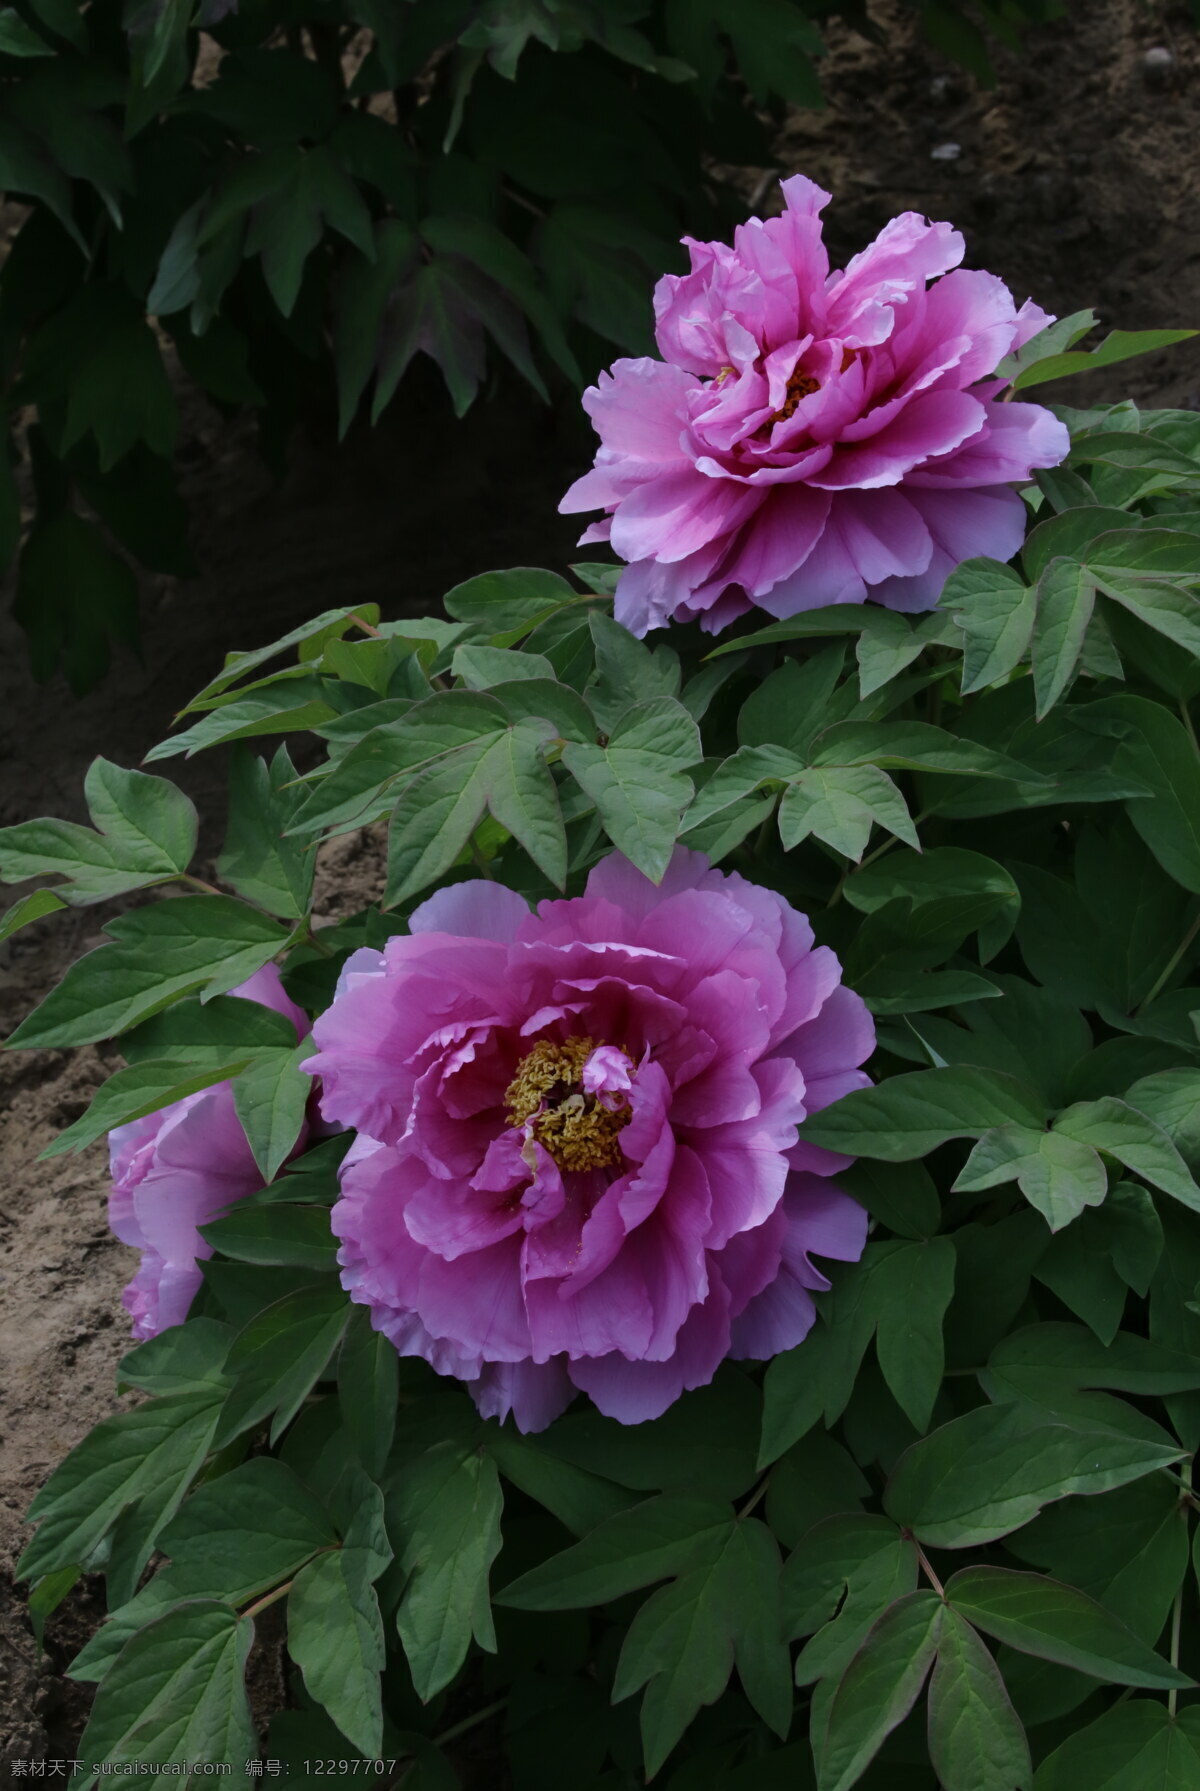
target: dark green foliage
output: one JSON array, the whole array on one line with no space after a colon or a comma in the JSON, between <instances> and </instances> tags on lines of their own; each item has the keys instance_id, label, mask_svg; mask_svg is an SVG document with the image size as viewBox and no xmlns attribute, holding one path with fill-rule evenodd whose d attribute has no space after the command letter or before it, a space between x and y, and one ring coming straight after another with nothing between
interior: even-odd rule
<instances>
[{"instance_id":1,"label":"dark green foliage","mask_svg":"<svg viewBox=\"0 0 1200 1791\"><path fill-rule=\"evenodd\" d=\"M705 172L711 164L769 165L771 126L787 105L818 105L821 0L203 0L18 0L0 27L0 189L30 207L0 274L0 363L9 417L36 415L27 443L37 507L24 541L10 442L0 463L0 566L17 559L17 611L39 681L61 668L77 693L104 675L113 642L137 648L137 584L132 565L185 576L194 568L171 459L180 423L172 362L228 415L245 406L260 413L264 444L280 444L305 404L316 422L346 430L360 412L378 418L416 355L434 359L461 416L499 359L542 394L576 388L617 350L641 354L651 348L650 282L680 264L680 234L723 235L740 211L736 195ZM988 79L986 39L1012 43L1014 28L1055 15L1055 0L921 0L921 18L935 43Z\"/></svg>"}]
</instances>

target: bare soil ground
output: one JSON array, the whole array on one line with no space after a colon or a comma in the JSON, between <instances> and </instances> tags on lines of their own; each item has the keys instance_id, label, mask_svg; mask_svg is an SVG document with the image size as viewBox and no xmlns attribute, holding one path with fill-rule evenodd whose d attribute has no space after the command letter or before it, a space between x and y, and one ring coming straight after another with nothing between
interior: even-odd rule
<instances>
[{"instance_id":1,"label":"bare soil ground","mask_svg":"<svg viewBox=\"0 0 1200 1791\"><path fill-rule=\"evenodd\" d=\"M555 503L586 453L582 436L525 400L485 401L459 425L432 386L420 386L377 431L357 433L340 449L297 440L288 477L274 485L257 458L250 433L195 410L180 460L196 520L199 580L156 580L146 594L144 661L121 660L101 688L77 703L61 685L30 686L18 629L0 618L0 824L47 812L82 819L82 775L95 752L135 765L229 648L257 646L325 606L376 599L387 614L428 612L455 582L496 565L563 564L572 557L574 522L555 516ZM1200 324L1200 229L1193 219L1200 174L1200 45L1182 7L1137 0L1068 0L1069 18L1031 37L1026 57L1000 56L998 87L989 93L929 51L890 11L887 51L839 29L824 69L827 111L795 116L780 142L780 169L805 171L835 192L828 228L836 257L843 260L901 208L950 219L966 231L969 264L989 268L1060 315L1091 304L1111 327ZM115 1408L113 1369L128 1340L118 1295L134 1257L107 1234L103 1151L38 1164L37 1153L83 1109L105 1070L99 1053L91 1051L0 1058L0 1533L0 1785L11 1761L69 1757L85 1719L89 1694L62 1676L65 1665L102 1614L95 1586L83 1586L49 1623L40 1655L9 1572L22 1543L21 1517L39 1483L94 1422ZM29 928L0 950L0 1024L5 1034L99 935L105 911L94 908ZM1075 404L1132 395L1142 402L1200 408L1200 343L1109 373L1105 389L1076 380L1053 394ZM348 842L325 868L328 907L349 909L372 897L373 864ZM216 754L178 770L205 818L204 851L216 851L222 767ZM1148 80L1143 55L1157 45L1173 52L1166 79Z\"/></svg>"}]
</instances>

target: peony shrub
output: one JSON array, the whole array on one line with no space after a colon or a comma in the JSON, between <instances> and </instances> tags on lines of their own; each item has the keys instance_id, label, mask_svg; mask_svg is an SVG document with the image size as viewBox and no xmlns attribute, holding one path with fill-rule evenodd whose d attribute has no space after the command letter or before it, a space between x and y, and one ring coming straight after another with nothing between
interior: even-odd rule
<instances>
[{"instance_id":1,"label":"peony shrub","mask_svg":"<svg viewBox=\"0 0 1200 1791\"><path fill-rule=\"evenodd\" d=\"M1200 597L1200 422L1191 412L1048 408L1022 393L1180 335L1121 336L1084 352L1090 313L1053 322L959 260L951 228L903 217L839 274L824 266L817 188L789 181L780 218L751 222L658 289L659 361L621 362L588 398L603 445L567 503L608 513L591 531L624 560L483 574L453 589L436 619L345 606L229 659L146 763L218 748L232 759L227 846L196 878L196 813L167 777L96 760L85 786L92 826L41 819L0 830L0 872L40 880L0 922L0 937L63 908L148 891L11 1036L15 1049L114 1042L124 1061L52 1151L111 1143L113 1230L139 1252L120 1385L141 1395L73 1449L34 1500L21 1572L41 1627L82 1576L104 1574L109 1614L69 1669L97 1689L73 1782L161 1771L549 1788L1051 1791L1102 1778L1108 1791L1186 1784L1200 1748L1193 1457L1200 1440L1200 847ZM325 920L316 872L321 842L360 828L378 845L378 898L349 920ZM285 1601L288 1669L271 1708L248 1702L246 1673L282 1636L262 1614ZM304 770L261 739L310 731Z\"/></svg>"}]
</instances>

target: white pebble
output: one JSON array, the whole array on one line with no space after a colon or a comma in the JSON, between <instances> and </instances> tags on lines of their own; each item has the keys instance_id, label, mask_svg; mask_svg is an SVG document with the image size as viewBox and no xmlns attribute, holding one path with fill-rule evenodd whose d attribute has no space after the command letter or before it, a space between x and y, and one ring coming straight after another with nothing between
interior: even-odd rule
<instances>
[{"instance_id":1,"label":"white pebble","mask_svg":"<svg viewBox=\"0 0 1200 1791\"><path fill-rule=\"evenodd\" d=\"M949 162L956 161L962 153L961 145L956 142L945 142L935 147L931 152L931 159L940 162Z\"/></svg>"}]
</instances>

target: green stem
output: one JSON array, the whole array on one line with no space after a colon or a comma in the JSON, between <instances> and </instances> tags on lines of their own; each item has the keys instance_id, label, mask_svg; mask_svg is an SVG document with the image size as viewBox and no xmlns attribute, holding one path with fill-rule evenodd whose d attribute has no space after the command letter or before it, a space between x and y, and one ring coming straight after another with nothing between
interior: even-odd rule
<instances>
[{"instance_id":1,"label":"green stem","mask_svg":"<svg viewBox=\"0 0 1200 1791\"><path fill-rule=\"evenodd\" d=\"M1178 967L1182 959L1200 932L1200 911L1193 920L1180 944L1152 986L1149 992L1135 1010L1136 1015L1140 1015L1157 997Z\"/></svg>"},{"instance_id":2,"label":"green stem","mask_svg":"<svg viewBox=\"0 0 1200 1791\"><path fill-rule=\"evenodd\" d=\"M219 896L222 892L214 885L189 873L184 873L177 879L206 894ZM168 878L164 881L173 880Z\"/></svg>"},{"instance_id":3,"label":"green stem","mask_svg":"<svg viewBox=\"0 0 1200 1791\"><path fill-rule=\"evenodd\" d=\"M737 1521L743 1521L755 1509L765 1495L770 1481L769 1471L763 1478L747 1502L737 1514Z\"/></svg>"},{"instance_id":4,"label":"green stem","mask_svg":"<svg viewBox=\"0 0 1200 1791\"><path fill-rule=\"evenodd\" d=\"M830 909L840 900L846 883L851 875L864 869L901 843L895 835L889 834L881 844L865 856L856 865L848 867L843 873L827 905ZM914 830L928 819L932 811L923 810L913 820Z\"/></svg>"},{"instance_id":5,"label":"green stem","mask_svg":"<svg viewBox=\"0 0 1200 1791\"><path fill-rule=\"evenodd\" d=\"M1170 1661L1172 1666L1178 1670L1181 1638L1183 1595L1183 1581L1175 1596L1172 1614L1170 1653ZM1181 1476L1185 1488L1190 1494L1192 1469L1192 1461L1190 1457L1181 1468ZM1178 1694L1176 1687L1171 1687L1168 1694L1168 1708L1169 1714L1173 1719L1176 1714Z\"/></svg>"},{"instance_id":6,"label":"green stem","mask_svg":"<svg viewBox=\"0 0 1200 1791\"><path fill-rule=\"evenodd\" d=\"M945 1589L921 1547L913 1538L913 1543L919 1563L939 1598L945 1600Z\"/></svg>"},{"instance_id":7,"label":"green stem","mask_svg":"<svg viewBox=\"0 0 1200 1791\"><path fill-rule=\"evenodd\" d=\"M435 1745L441 1747L480 1725L506 1708L507 1698L500 1698L482 1709L442 1732L435 1739Z\"/></svg>"},{"instance_id":8,"label":"green stem","mask_svg":"<svg viewBox=\"0 0 1200 1791\"><path fill-rule=\"evenodd\" d=\"M1191 718L1188 703L1181 697L1178 703L1179 712L1190 739L1194 751L1200 758L1200 748Z\"/></svg>"},{"instance_id":9,"label":"green stem","mask_svg":"<svg viewBox=\"0 0 1200 1791\"><path fill-rule=\"evenodd\" d=\"M288 1580L242 1612L241 1615L246 1618L253 1618L261 1612L287 1595L294 1584L294 1580Z\"/></svg>"}]
</instances>

